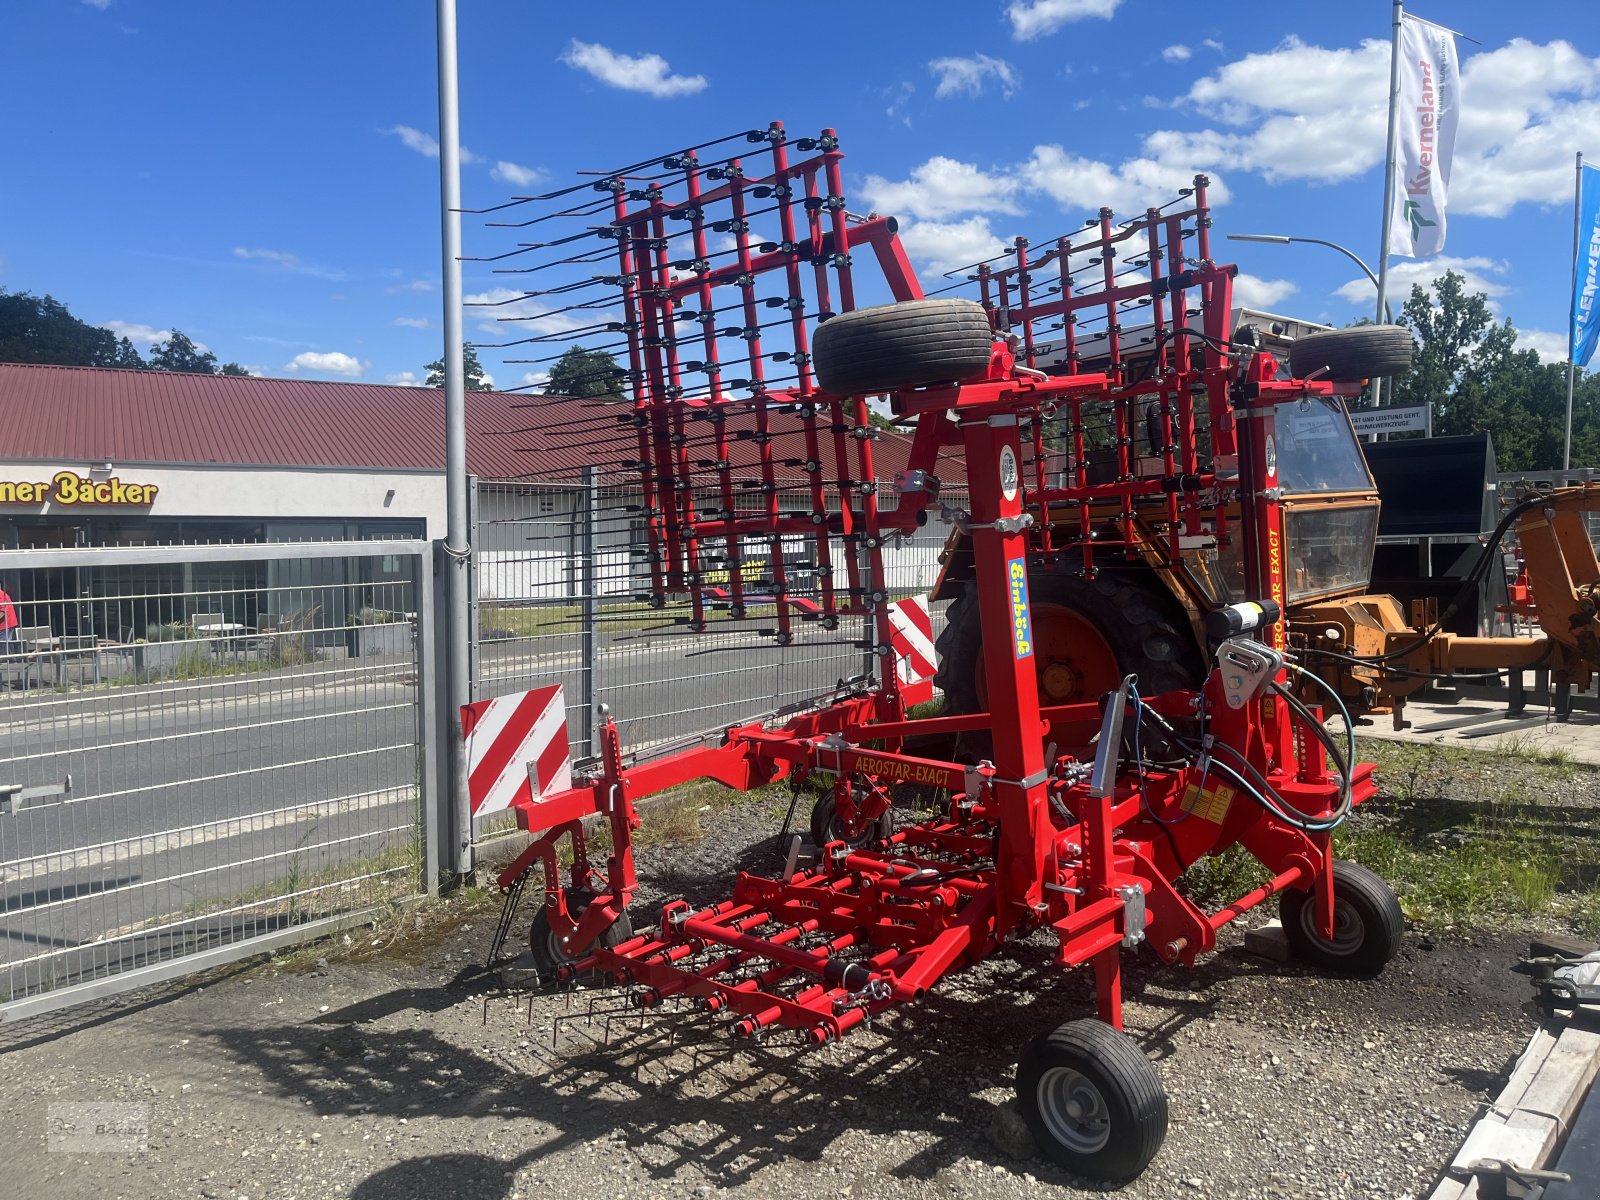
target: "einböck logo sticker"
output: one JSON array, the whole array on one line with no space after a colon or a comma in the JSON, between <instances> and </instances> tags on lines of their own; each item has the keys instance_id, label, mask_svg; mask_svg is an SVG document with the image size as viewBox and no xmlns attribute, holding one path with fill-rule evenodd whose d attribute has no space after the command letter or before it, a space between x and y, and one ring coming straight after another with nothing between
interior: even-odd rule
<instances>
[{"instance_id":1,"label":"einb\u00f6ck logo sticker","mask_svg":"<svg viewBox=\"0 0 1600 1200\"><path fill-rule=\"evenodd\" d=\"M1030 658L1033 653L1031 622L1026 564L1023 558L1008 559L1008 575L1011 610L1011 619L1015 658L1020 659Z\"/></svg>"}]
</instances>

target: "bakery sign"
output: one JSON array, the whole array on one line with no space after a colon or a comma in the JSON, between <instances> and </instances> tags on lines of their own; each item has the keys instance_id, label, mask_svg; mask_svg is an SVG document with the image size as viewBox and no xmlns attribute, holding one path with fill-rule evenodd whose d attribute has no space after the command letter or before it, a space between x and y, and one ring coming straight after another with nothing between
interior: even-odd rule
<instances>
[{"instance_id":1,"label":"bakery sign","mask_svg":"<svg viewBox=\"0 0 1600 1200\"><path fill-rule=\"evenodd\" d=\"M159 488L153 484L128 482L114 476L98 480L69 470L62 470L46 481L18 480L0 480L0 505L16 505L64 507L111 507L120 508L149 507L154 501Z\"/></svg>"}]
</instances>

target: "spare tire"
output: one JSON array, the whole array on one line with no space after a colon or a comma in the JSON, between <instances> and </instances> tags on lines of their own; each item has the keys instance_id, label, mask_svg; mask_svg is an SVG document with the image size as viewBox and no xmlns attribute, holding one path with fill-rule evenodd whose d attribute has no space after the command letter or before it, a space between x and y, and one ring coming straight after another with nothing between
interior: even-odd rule
<instances>
[{"instance_id":1,"label":"spare tire","mask_svg":"<svg viewBox=\"0 0 1600 1200\"><path fill-rule=\"evenodd\" d=\"M1288 355L1291 374L1297 379L1303 379L1320 371L1319 377L1336 382L1355 382L1371 378L1403 375L1410 369L1415 346L1410 330L1405 326L1381 324L1312 333L1298 338L1290 345Z\"/></svg>"},{"instance_id":2,"label":"spare tire","mask_svg":"<svg viewBox=\"0 0 1600 1200\"><path fill-rule=\"evenodd\" d=\"M839 396L875 394L928 384L961 382L986 374L995 338L986 309L976 302L954 299L908 301L856 310L834 316L816 327L811 356L818 383L826 391Z\"/></svg>"}]
</instances>

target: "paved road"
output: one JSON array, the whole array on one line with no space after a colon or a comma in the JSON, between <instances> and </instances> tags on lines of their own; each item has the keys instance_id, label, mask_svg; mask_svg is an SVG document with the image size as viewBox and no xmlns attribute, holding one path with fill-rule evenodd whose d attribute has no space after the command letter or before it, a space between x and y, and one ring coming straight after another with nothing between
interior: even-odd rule
<instances>
[{"instance_id":1,"label":"paved road","mask_svg":"<svg viewBox=\"0 0 1600 1200\"><path fill-rule=\"evenodd\" d=\"M415 670L411 661L366 659L204 680L60 692L0 693L0 782L35 787L73 778L71 801L38 803L0 818L0 1001L7 983L31 990L151 953L168 954L333 908L351 907L361 892L342 877L386 870L381 882L406 886L416 844L421 763ZM612 705L630 749L682 738L828 691L841 675L859 672L862 652L847 644L850 634L806 630L797 646L779 649L746 634L604 639L597 662L597 698ZM574 706L581 695L581 660L567 640L510 644L486 654L484 696L562 681ZM574 749L583 752L582 716L572 712Z\"/></svg>"}]
</instances>

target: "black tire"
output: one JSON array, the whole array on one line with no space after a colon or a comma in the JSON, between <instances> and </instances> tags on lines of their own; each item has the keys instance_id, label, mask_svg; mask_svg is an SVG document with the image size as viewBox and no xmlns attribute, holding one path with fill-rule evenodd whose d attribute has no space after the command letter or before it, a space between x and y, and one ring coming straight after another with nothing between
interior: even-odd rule
<instances>
[{"instance_id":1,"label":"black tire","mask_svg":"<svg viewBox=\"0 0 1600 1200\"><path fill-rule=\"evenodd\" d=\"M1133 1179L1151 1162L1164 1140L1168 1125L1168 1103L1157 1070L1130 1037L1097 1020L1080 1018L1033 1040L1017 1069L1018 1104L1042 1154L1077 1176L1118 1183Z\"/></svg>"},{"instance_id":2,"label":"black tire","mask_svg":"<svg viewBox=\"0 0 1600 1200\"><path fill-rule=\"evenodd\" d=\"M539 974L547 981L555 980L559 970L583 957L589 948L576 952L562 947L551 926L547 906L542 906L534 918L530 932L530 950ZM634 937L629 913L625 908L615 922L598 936L597 943L600 948L612 948ZM576 919L580 919L594 898L590 892L569 892L567 896L568 911Z\"/></svg>"},{"instance_id":3,"label":"black tire","mask_svg":"<svg viewBox=\"0 0 1600 1200\"><path fill-rule=\"evenodd\" d=\"M1337 859L1333 866L1336 937L1330 942L1316 930L1314 897L1311 891L1286 890L1280 897L1280 918L1291 950L1298 960L1322 969L1359 978L1377 977L1397 952L1404 932L1404 917L1395 893L1380 877L1359 864Z\"/></svg>"},{"instance_id":4,"label":"black tire","mask_svg":"<svg viewBox=\"0 0 1600 1200\"><path fill-rule=\"evenodd\" d=\"M902 302L841 313L818 325L813 338L812 363L821 388L838 396L876 394L932 383L963 381L986 374L995 337L985 308L973 301L940 299Z\"/></svg>"},{"instance_id":5,"label":"black tire","mask_svg":"<svg viewBox=\"0 0 1600 1200\"><path fill-rule=\"evenodd\" d=\"M840 825L835 796L831 792L821 796L813 807L810 822L810 832L813 845L820 847L835 841L843 841L853 850L887 838L893 831L893 810L887 810L874 821L869 823L854 837L846 836Z\"/></svg>"},{"instance_id":6,"label":"black tire","mask_svg":"<svg viewBox=\"0 0 1600 1200\"><path fill-rule=\"evenodd\" d=\"M1291 374L1299 380L1327 368L1320 377L1337 382L1353 382L1371 378L1403 375L1409 370L1415 347L1410 330L1402 326L1385 324L1364 326L1313 333L1299 337L1290 345L1288 355Z\"/></svg>"},{"instance_id":7,"label":"black tire","mask_svg":"<svg viewBox=\"0 0 1600 1200\"><path fill-rule=\"evenodd\" d=\"M1140 694L1152 696L1171 691L1198 689L1208 674L1186 617L1176 601L1151 574L1103 570L1092 580L1060 574L1033 575L1029 579L1030 600L1034 605L1053 604L1076 611L1101 633L1117 662L1119 678L1108 685L1113 688L1128 673L1138 674ZM982 668L982 637L975 581L947 609L945 626L935 644L939 662L934 681L946 697L945 713L954 714L983 711L977 684ZM1039 662L1041 672L1049 664Z\"/></svg>"}]
</instances>

